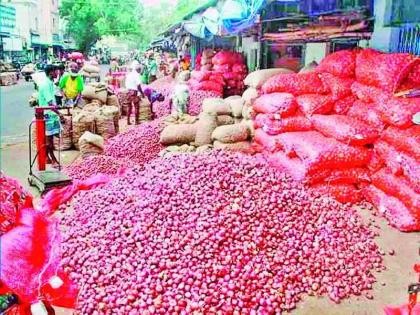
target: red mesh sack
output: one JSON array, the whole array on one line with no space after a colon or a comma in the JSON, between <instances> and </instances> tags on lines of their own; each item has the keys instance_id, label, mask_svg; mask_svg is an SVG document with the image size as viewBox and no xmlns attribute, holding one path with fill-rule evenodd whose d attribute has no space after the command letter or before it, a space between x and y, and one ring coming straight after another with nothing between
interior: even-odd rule
<instances>
[{"instance_id":1,"label":"red mesh sack","mask_svg":"<svg viewBox=\"0 0 420 315\"><path fill-rule=\"evenodd\" d=\"M347 144L356 145L364 145L372 143L380 136L376 129L371 127L367 124L357 119L348 116L340 115L312 115L311 121L314 128L326 136L334 138Z\"/></svg>"},{"instance_id":2,"label":"red mesh sack","mask_svg":"<svg viewBox=\"0 0 420 315\"><path fill-rule=\"evenodd\" d=\"M399 152L393 147L386 143L386 142L380 140L375 143L374 150L393 174L397 175L401 175L403 171L401 164L402 160L402 159Z\"/></svg>"},{"instance_id":3,"label":"red mesh sack","mask_svg":"<svg viewBox=\"0 0 420 315\"><path fill-rule=\"evenodd\" d=\"M213 66L213 68L214 72L221 73L230 72L231 70L231 68L229 64L224 64L220 65L217 65Z\"/></svg>"},{"instance_id":4,"label":"red mesh sack","mask_svg":"<svg viewBox=\"0 0 420 315\"><path fill-rule=\"evenodd\" d=\"M225 80L235 80L237 78L237 74L233 72L224 72L222 75Z\"/></svg>"},{"instance_id":5,"label":"red mesh sack","mask_svg":"<svg viewBox=\"0 0 420 315\"><path fill-rule=\"evenodd\" d=\"M407 180L410 187L418 193L420 193L420 163L415 159L401 151L396 150L396 148L383 141L377 141L375 144L374 150L381 159L382 163L386 165L391 172L395 175L402 175Z\"/></svg>"},{"instance_id":6,"label":"red mesh sack","mask_svg":"<svg viewBox=\"0 0 420 315\"><path fill-rule=\"evenodd\" d=\"M408 74L406 80L402 83L401 90L408 90L418 88L420 87L420 59L418 59L416 63L411 69L411 70Z\"/></svg>"},{"instance_id":7,"label":"red mesh sack","mask_svg":"<svg viewBox=\"0 0 420 315\"><path fill-rule=\"evenodd\" d=\"M356 79L361 83L372 86L375 86L389 93L393 93L397 91L398 87L407 76L415 65L417 61L413 55L405 53L381 53L371 49L366 49L357 54L356 61Z\"/></svg>"},{"instance_id":8,"label":"red mesh sack","mask_svg":"<svg viewBox=\"0 0 420 315\"><path fill-rule=\"evenodd\" d=\"M412 309L411 310L411 314L410 312L408 304L404 304L399 306L388 306L384 307L384 309L385 315L415 315L420 314L420 303L416 303ZM418 231L418 229L414 231Z\"/></svg>"},{"instance_id":9,"label":"red mesh sack","mask_svg":"<svg viewBox=\"0 0 420 315\"><path fill-rule=\"evenodd\" d=\"M354 118L358 119L364 122L374 128L380 131L384 130L387 125L383 122L375 104L371 103L366 103L362 101L358 100L354 102L352 107L348 110L347 115Z\"/></svg>"},{"instance_id":10,"label":"red mesh sack","mask_svg":"<svg viewBox=\"0 0 420 315\"><path fill-rule=\"evenodd\" d=\"M355 185L349 184L315 184L308 190L313 194L321 197L325 196L329 196L335 199L339 202L344 203L356 203L360 202L363 198L361 191L357 189Z\"/></svg>"},{"instance_id":11,"label":"red mesh sack","mask_svg":"<svg viewBox=\"0 0 420 315\"><path fill-rule=\"evenodd\" d=\"M232 65L232 71L236 73L245 73L247 72L247 68L246 65L239 63Z\"/></svg>"},{"instance_id":12,"label":"red mesh sack","mask_svg":"<svg viewBox=\"0 0 420 315\"><path fill-rule=\"evenodd\" d=\"M323 170L313 175L312 178L308 181L308 184L313 184L317 183L322 182L330 184L349 184L370 183L371 181L368 169L362 168L350 168L348 169L331 169Z\"/></svg>"},{"instance_id":13,"label":"red mesh sack","mask_svg":"<svg viewBox=\"0 0 420 315\"><path fill-rule=\"evenodd\" d=\"M374 173L378 171L385 166L383 160L375 150L373 150L369 161L367 165L367 167L370 172L370 173Z\"/></svg>"},{"instance_id":14,"label":"red mesh sack","mask_svg":"<svg viewBox=\"0 0 420 315\"><path fill-rule=\"evenodd\" d=\"M352 92L351 87L354 82L354 80L353 79L341 78L335 76L329 73L323 73L319 76L324 85L327 90L331 92L332 97L334 100L338 100L348 96L352 94Z\"/></svg>"},{"instance_id":15,"label":"red mesh sack","mask_svg":"<svg viewBox=\"0 0 420 315\"><path fill-rule=\"evenodd\" d=\"M31 194L24 189L17 180L14 179L5 175L0 171L0 235L8 231L15 225L17 217L18 210L26 206L31 205L32 199Z\"/></svg>"},{"instance_id":16,"label":"red mesh sack","mask_svg":"<svg viewBox=\"0 0 420 315\"><path fill-rule=\"evenodd\" d=\"M376 173L372 177L372 183L387 194L392 196L398 199L405 204L408 209L413 216L416 220L420 220L420 194L417 194L406 182L403 178L395 176L391 172L386 169L383 169Z\"/></svg>"},{"instance_id":17,"label":"red mesh sack","mask_svg":"<svg viewBox=\"0 0 420 315\"><path fill-rule=\"evenodd\" d=\"M238 61L238 59L237 55L231 52L227 51L221 51L217 53L216 53L214 57L212 59L212 63L215 65L234 64Z\"/></svg>"},{"instance_id":18,"label":"red mesh sack","mask_svg":"<svg viewBox=\"0 0 420 315\"><path fill-rule=\"evenodd\" d=\"M209 80L211 73L210 71L192 71L191 74L191 78L196 80L196 81L200 82L204 81Z\"/></svg>"},{"instance_id":19,"label":"red mesh sack","mask_svg":"<svg viewBox=\"0 0 420 315\"><path fill-rule=\"evenodd\" d=\"M1 236L1 281L18 296L22 302L31 304L38 300L38 288L47 283L55 274L60 262L60 243L59 234L54 224L42 213L33 209L25 209L21 211L16 225L13 229Z\"/></svg>"},{"instance_id":20,"label":"red mesh sack","mask_svg":"<svg viewBox=\"0 0 420 315\"><path fill-rule=\"evenodd\" d=\"M307 116L311 116L315 114L327 114L331 112L333 108L334 104L332 97L328 95L310 94L306 94L297 97L296 100L300 110Z\"/></svg>"},{"instance_id":21,"label":"red mesh sack","mask_svg":"<svg viewBox=\"0 0 420 315\"><path fill-rule=\"evenodd\" d=\"M199 90L206 91L213 91L218 93L221 94L223 93L223 85L220 84L216 82L208 81L203 81L198 84L196 88Z\"/></svg>"},{"instance_id":22,"label":"red mesh sack","mask_svg":"<svg viewBox=\"0 0 420 315\"><path fill-rule=\"evenodd\" d=\"M306 117L302 116L295 116L284 118L280 118L276 115L262 114L258 114L254 122L255 128L261 128L265 132L270 135L277 135L281 133L287 132L300 131L308 131L312 130L312 125L310 121Z\"/></svg>"},{"instance_id":23,"label":"red mesh sack","mask_svg":"<svg viewBox=\"0 0 420 315\"><path fill-rule=\"evenodd\" d=\"M225 81L224 83L224 77L222 75L218 74L212 74L211 76L210 74L209 81L211 81L215 82L221 85L224 85Z\"/></svg>"},{"instance_id":24,"label":"red mesh sack","mask_svg":"<svg viewBox=\"0 0 420 315\"><path fill-rule=\"evenodd\" d=\"M280 136L275 136L269 135L261 129L256 129L255 131L254 140L257 144L261 146L265 151L272 152L278 151L281 147L280 145L279 147L278 137Z\"/></svg>"},{"instance_id":25,"label":"red mesh sack","mask_svg":"<svg viewBox=\"0 0 420 315\"><path fill-rule=\"evenodd\" d=\"M328 55L322 60L316 70L322 72L327 72L339 77L348 78L353 78L355 75L356 57L357 51L351 50L343 50Z\"/></svg>"},{"instance_id":26,"label":"red mesh sack","mask_svg":"<svg viewBox=\"0 0 420 315\"><path fill-rule=\"evenodd\" d=\"M415 219L411 213L403 203L395 197L388 195L384 192L373 185L369 185L363 189L363 195L366 199L368 201L376 207L381 215L385 217L391 226L392 226L403 232L416 232L420 231L420 221Z\"/></svg>"},{"instance_id":27,"label":"red mesh sack","mask_svg":"<svg viewBox=\"0 0 420 315\"><path fill-rule=\"evenodd\" d=\"M352 95L338 100L334 103L333 110L333 112L337 114L342 115L346 114L353 105L357 99L356 98L356 97Z\"/></svg>"},{"instance_id":28,"label":"red mesh sack","mask_svg":"<svg viewBox=\"0 0 420 315\"><path fill-rule=\"evenodd\" d=\"M408 99L402 98L398 98L390 96L385 95L381 95L376 101L377 108L380 113L382 120L390 125L405 129L413 125L412 119L414 115L420 111L420 98L412 98Z\"/></svg>"},{"instance_id":29,"label":"red mesh sack","mask_svg":"<svg viewBox=\"0 0 420 315\"><path fill-rule=\"evenodd\" d=\"M380 89L375 87L364 85L360 83L355 81L352 85L351 87L353 95L355 96L362 101L369 103L374 102L382 95L385 94Z\"/></svg>"},{"instance_id":30,"label":"red mesh sack","mask_svg":"<svg viewBox=\"0 0 420 315\"><path fill-rule=\"evenodd\" d=\"M416 125L404 130L402 130L395 127L390 127L385 130L382 135L382 139L397 149L403 151L412 156L418 160L420 160L420 125Z\"/></svg>"},{"instance_id":31,"label":"red mesh sack","mask_svg":"<svg viewBox=\"0 0 420 315\"><path fill-rule=\"evenodd\" d=\"M282 92L290 93L296 96L304 94L309 94L313 93L322 94L327 92L324 86L317 73L312 72L308 73L304 73L296 74L292 73L284 74L279 74L271 77L264 83L262 87L262 91L267 94L267 93Z\"/></svg>"},{"instance_id":32,"label":"red mesh sack","mask_svg":"<svg viewBox=\"0 0 420 315\"><path fill-rule=\"evenodd\" d=\"M253 109L258 113L267 113L265 114L275 113L280 115L280 117L287 117L292 115L296 112L297 108L297 104L293 95L288 93L274 93L270 94L265 94L256 99L253 105Z\"/></svg>"},{"instance_id":33,"label":"red mesh sack","mask_svg":"<svg viewBox=\"0 0 420 315\"><path fill-rule=\"evenodd\" d=\"M309 167L311 171L316 171L326 169L341 169L365 166L369 161L371 152L363 147L355 147L344 144L332 138L327 138L318 132L312 131L308 131L306 132L291 132L278 135L279 144L289 156L295 154Z\"/></svg>"}]
</instances>

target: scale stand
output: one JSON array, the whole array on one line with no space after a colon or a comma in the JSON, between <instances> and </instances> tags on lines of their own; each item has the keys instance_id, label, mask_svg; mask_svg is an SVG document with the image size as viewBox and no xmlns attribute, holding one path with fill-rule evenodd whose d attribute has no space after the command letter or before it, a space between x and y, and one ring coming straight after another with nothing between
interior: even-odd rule
<instances>
[{"instance_id":1,"label":"scale stand","mask_svg":"<svg viewBox=\"0 0 420 315\"><path fill-rule=\"evenodd\" d=\"M37 152L33 160L32 157L32 150L31 146L32 142L32 138L31 129L34 122L31 122L29 126L29 158L30 166L28 180L29 184L38 188L41 193L43 193L53 188L66 186L72 183L72 179L67 175L61 171L61 148L59 145L59 165L58 169L54 169L46 170L46 159L45 128L44 110L51 110L56 111L56 107L37 107L35 109L36 141ZM38 170L33 170L33 167L36 160L38 161ZM61 140L61 133L60 135L60 142Z\"/></svg>"}]
</instances>

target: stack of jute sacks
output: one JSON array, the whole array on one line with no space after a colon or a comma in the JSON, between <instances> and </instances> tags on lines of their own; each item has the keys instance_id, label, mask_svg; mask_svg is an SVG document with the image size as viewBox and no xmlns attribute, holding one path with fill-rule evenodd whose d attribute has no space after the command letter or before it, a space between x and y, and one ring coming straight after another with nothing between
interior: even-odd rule
<instances>
[{"instance_id":1,"label":"stack of jute sacks","mask_svg":"<svg viewBox=\"0 0 420 315\"><path fill-rule=\"evenodd\" d=\"M198 117L186 115L175 121L172 117L167 118L168 126L161 132L161 143L165 145L169 145L162 153L162 155L180 152L202 152L213 149L221 149L244 152L245 153L254 153L250 139L253 133L252 122L245 110L245 115L249 119L244 118L244 100L239 96L233 96L226 99L216 98L208 98L203 101L203 106L202 111Z\"/></svg>"},{"instance_id":2,"label":"stack of jute sacks","mask_svg":"<svg viewBox=\"0 0 420 315\"><path fill-rule=\"evenodd\" d=\"M81 75L88 78L100 78L100 69L98 66L91 63L84 65L81 72Z\"/></svg>"}]
</instances>

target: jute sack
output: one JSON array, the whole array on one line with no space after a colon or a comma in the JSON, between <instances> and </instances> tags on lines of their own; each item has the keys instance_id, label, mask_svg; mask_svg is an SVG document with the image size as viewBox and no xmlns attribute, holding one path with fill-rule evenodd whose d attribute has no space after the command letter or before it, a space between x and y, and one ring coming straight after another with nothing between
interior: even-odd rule
<instances>
[{"instance_id":1,"label":"jute sack","mask_svg":"<svg viewBox=\"0 0 420 315\"><path fill-rule=\"evenodd\" d=\"M252 72L248 74L244 81L244 84L250 87L256 88L257 89L261 87L268 79L278 74L285 73L294 73L291 70L283 68L273 68L271 69L267 69L259 70Z\"/></svg>"},{"instance_id":2,"label":"jute sack","mask_svg":"<svg viewBox=\"0 0 420 315\"><path fill-rule=\"evenodd\" d=\"M119 108L115 106L109 106L107 105L102 107L102 111L106 114L104 115L110 116L113 118L115 131L118 135L119 131L119 123L120 115Z\"/></svg>"},{"instance_id":3,"label":"jute sack","mask_svg":"<svg viewBox=\"0 0 420 315\"><path fill-rule=\"evenodd\" d=\"M176 144L188 144L194 142L197 130L197 124L176 124L170 125L165 127L162 132L160 136L160 143L167 145Z\"/></svg>"},{"instance_id":4,"label":"jute sack","mask_svg":"<svg viewBox=\"0 0 420 315\"><path fill-rule=\"evenodd\" d=\"M245 125L246 126L251 137L254 137L255 134L254 121L250 119L244 119L241 123Z\"/></svg>"},{"instance_id":5,"label":"jute sack","mask_svg":"<svg viewBox=\"0 0 420 315\"><path fill-rule=\"evenodd\" d=\"M232 116L228 115L220 115L218 116L217 117L217 124L218 126L229 125L234 124L234 118Z\"/></svg>"},{"instance_id":6,"label":"jute sack","mask_svg":"<svg viewBox=\"0 0 420 315\"><path fill-rule=\"evenodd\" d=\"M105 108L100 108L94 113L95 119L95 129L97 134L101 136L106 140L116 135L117 133L115 127L114 120L114 116L113 112L108 110L108 111L103 109Z\"/></svg>"},{"instance_id":7,"label":"jute sack","mask_svg":"<svg viewBox=\"0 0 420 315\"><path fill-rule=\"evenodd\" d=\"M117 106L115 107L120 108L120 104L117 96L115 95L109 95L107 98L106 104L110 106Z\"/></svg>"},{"instance_id":8,"label":"jute sack","mask_svg":"<svg viewBox=\"0 0 420 315\"><path fill-rule=\"evenodd\" d=\"M242 112L245 101L239 96L232 96L227 98L226 97L225 102L230 106L232 113L233 117L240 118L242 117Z\"/></svg>"},{"instance_id":9,"label":"jute sack","mask_svg":"<svg viewBox=\"0 0 420 315\"><path fill-rule=\"evenodd\" d=\"M82 157L83 158L94 155L102 154L104 150L104 140L101 136L89 132L85 132L80 138L78 142L78 143Z\"/></svg>"},{"instance_id":10,"label":"jute sack","mask_svg":"<svg viewBox=\"0 0 420 315\"><path fill-rule=\"evenodd\" d=\"M139 106L139 120L142 121L150 121L151 119L151 104L147 98L145 97L146 98L141 98Z\"/></svg>"},{"instance_id":11,"label":"jute sack","mask_svg":"<svg viewBox=\"0 0 420 315\"><path fill-rule=\"evenodd\" d=\"M71 149L73 145L72 136L72 116L70 115L63 115L64 121L61 122L61 126L62 128L60 136L60 138L56 137L55 136L53 140L54 142L54 148L56 149L60 148L62 151Z\"/></svg>"},{"instance_id":12,"label":"jute sack","mask_svg":"<svg viewBox=\"0 0 420 315\"><path fill-rule=\"evenodd\" d=\"M95 118L93 114L88 112L83 111L73 117L72 123L73 127L73 138L72 136L74 146L78 149L79 149L79 140L82 135L87 131L94 133L95 131Z\"/></svg>"},{"instance_id":13,"label":"jute sack","mask_svg":"<svg viewBox=\"0 0 420 315\"><path fill-rule=\"evenodd\" d=\"M214 130L216 129L217 125L217 116L214 114L206 113L202 113L199 115L199 119L197 123L197 130L195 138L195 144L196 146L200 146L207 145L212 143L212 139L211 137Z\"/></svg>"},{"instance_id":14,"label":"jute sack","mask_svg":"<svg viewBox=\"0 0 420 315\"><path fill-rule=\"evenodd\" d=\"M210 151L213 149L213 145L203 145L205 146L201 146L197 148L195 152L198 153L202 153Z\"/></svg>"},{"instance_id":15,"label":"jute sack","mask_svg":"<svg viewBox=\"0 0 420 315\"><path fill-rule=\"evenodd\" d=\"M191 124L195 123L198 119L198 117L196 116L191 116L187 114L183 114L178 117L175 117L171 115L164 118L164 121L165 125L176 124Z\"/></svg>"},{"instance_id":16,"label":"jute sack","mask_svg":"<svg viewBox=\"0 0 420 315\"><path fill-rule=\"evenodd\" d=\"M225 143L233 143L247 140L249 136L249 134L247 126L243 124L233 124L235 125L230 125L220 126L216 128L212 134L212 139Z\"/></svg>"},{"instance_id":17,"label":"jute sack","mask_svg":"<svg viewBox=\"0 0 420 315\"><path fill-rule=\"evenodd\" d=\"M220 149L225 150L234 151L251 154L255 152L250 141L244 141L233 143L223 143L215 140L214 144L214 148L216 149Z\"/></svg>"},{"instance_id":18,"label":"jute sack","mask_svg":"<svg viewBox=\"0 0 420 315\"><path fill-rule=\"evenodd\" d=\"M94 65L88 64L87 64L83 66L82 71L89 73L89 74L94 73L100 73L100 68Z\"/></svg>"},{"instance_id":19,"label":"jute sack","mask_svg":"<svg viewBox=\"0 0 420 315\"><path fill-rule=\"evenodd\" d=\"M83 107L83 111L86 112L93 113L97 111L100 107L100 105L96 102L92 102L88 104L87 104Z\"/></svg>"},{"instance_id":20,"label":"jute sack","mask_svg":"<svg viewBox=\"0 0 420 315\"><path fill-rule=\"evenodd\" d=\"M82 94L83 97L89 100L95 99L100 101L105 104L106 103L108 94L107 89L105 85L101 83L91 83L86 85L85 84Z\"/></svg>"},{"instance_id":21,"label":"jute sack","mask_svg":"<svg viewBox=\"0 0 420 315\"><path fill-rule=\"evenodd\" d=\"M246 89L243 94L242 97L245 102L245 104L250 105L252 105L252 103L257 97L258 99L259 94L257 90L255 88L251 87L247 89Z\"/></svg>"},{"instance_id":22,"label":"jute sack","mask_svg":"<svg viewBox=\"0 0 420 315\"><path fill-rule=\"evenodd\" d=\"M248 105L244 105L242 111L242 117L245 119L251 119L252 117L253 110L252 106Z\"/></svg>"},{"instance_id":23,"label":"jute sack","mask_svg":"<svg viewBox=\"0 0 420 315\"><path fill-rule=\"evenodd\" d=\"M219 98L207 98L203 100L202 107L202 112L207 113L219 115L227 115L231 114L231 109L230 107L223 99Z\"/></svg>"}]
</instances>

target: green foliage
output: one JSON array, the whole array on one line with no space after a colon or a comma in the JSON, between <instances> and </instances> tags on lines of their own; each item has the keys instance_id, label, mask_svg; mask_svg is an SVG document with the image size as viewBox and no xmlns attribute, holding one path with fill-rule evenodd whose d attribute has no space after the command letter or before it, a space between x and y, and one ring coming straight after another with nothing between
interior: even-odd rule
<instances>
[{"instance_id":1,"label":"green foliage","mask_svg":"<svg viewBox=\"0 0 420 315\"><path fill-rule=\"evenodd\" d=\"M103 35L112 35L121 37L128 36L140 36L140 31L139 22L142 16L142 9L138 0L63 0L60 6L60 14L67 22L67 31L74 39L78 47L82 52L87 52Z\"/></svg>"},{"instance_id":2,"label":"green foliage","mask_svg":"<svg viewBox=\"0 0 420 315\"><path fill-rule=\"evenodd\" d=\"M169 0L162 0L156 5L143 8L139 0L63 0L60 7L60 15L68 21L67 28L68 33L74 38L78 47L83 52L87 52L103 35L113 35L123 39L136 42L139 48L144 49L162 32L171 25L180 21L184 16L205 3L209 0L178 0L176 5L170 4Z\"/></svg>"},{"instance_id":3,"label":"green foliage","mask_svg":"<svg viewBox=\"0 0 420 315\"><path fill-rule=\"evenodd\" d=\"M171 25L178 22L186 15L195 9L207 2L207 0L179 0L175 6L170 4L167 0L161 0L159 4L146 9L143 13L143 17L140 24L140 31L141 35L139 39L139 48L145 49L153 40L157 38L159 34L166 30Z\"/></svg>"}]
</instances>

